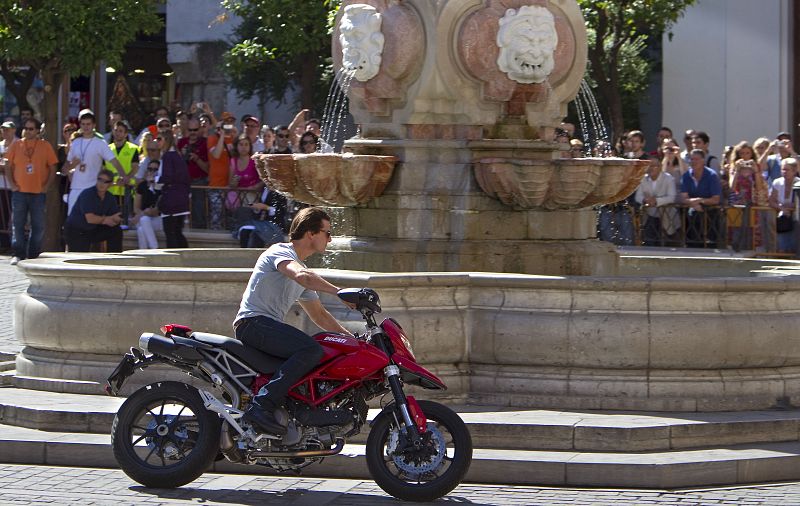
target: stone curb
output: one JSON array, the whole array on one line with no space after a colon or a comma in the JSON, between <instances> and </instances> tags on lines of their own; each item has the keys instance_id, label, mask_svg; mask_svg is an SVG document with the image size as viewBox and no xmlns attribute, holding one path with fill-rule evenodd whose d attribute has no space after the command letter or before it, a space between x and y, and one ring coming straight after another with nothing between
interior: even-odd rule
<instances>
[{"instance_id":1,"label":"stone curb","mask_svg":"<svg viewBox=\"0 0 800 506\"><path fill-rule=\"evenodd\" d=\"M737 446L723 449L629 454L495 450L475 450L472 465L464 481L516 485L600 486L653 488L664 489L722 484L739 484L769 481L800 479L800 443L773 443L773 444ZM117 468L108 435L52 433L0 425L0 462L20 464ZM306 468L303 475L331 478L369 479L362 445L347 445L342 453ZM270 474L264 468L219 461L208 471L243 474Z\"/></svg>"},{"instance_id":2,"label":"stone curb","mask_svg":"<svg viewBox=\"0 0 800 506\"><path fill-rule=\"evenodd\" d=\"M501 450L608 452L633 452L683 450L746 444L793 442L800 440L800 410L723 413L673 413L651 414L615 412L567 412L540 410L499 410L487 411L483 408L466 406L456 408L469 427L474 447ZM37 430L100 434L108 434L116 412L124 399L93 395L68 394L10 388L0 389L0 423ZM366 440L367 429L349 442L361 443ZM372 410L369 417L374 417L378 411Z\"/></svg>"}]
</instances>

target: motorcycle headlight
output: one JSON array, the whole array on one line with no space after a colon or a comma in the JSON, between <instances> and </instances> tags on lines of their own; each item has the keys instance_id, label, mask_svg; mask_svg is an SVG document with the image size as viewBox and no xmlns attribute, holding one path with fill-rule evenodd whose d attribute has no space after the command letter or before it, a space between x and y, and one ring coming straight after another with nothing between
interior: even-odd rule
<instances>
[{"instance_id":1,"label":"motorcycle headlight","mask_svg":"<svg viewBox=\"0 0 800 506\"><path fill-rule=\"evenodd\" d=\"M404 345L411 355L415 357L415 354L413 350L412 346L410 342L405 336L401 334L401 339Z\"/></svg>"}]
</instances>

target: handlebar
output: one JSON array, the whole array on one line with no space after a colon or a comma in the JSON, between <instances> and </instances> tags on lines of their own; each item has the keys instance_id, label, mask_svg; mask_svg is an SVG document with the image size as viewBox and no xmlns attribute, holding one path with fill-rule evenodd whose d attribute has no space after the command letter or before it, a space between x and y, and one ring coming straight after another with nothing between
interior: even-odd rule
<instances>
[{"instance_id":1,"label":"handlebar","mask_svg":"<svg viewBox=\"0 0 800 506\"><path fill-rule=\"evenodd\" d=\"M370 317L372 314L381 312L380 299L377 292L369 288L347 288L338 291L337 295L341 300L354 305L356 310L360 312L365 318Z\"/></svg>"}]
</instances>

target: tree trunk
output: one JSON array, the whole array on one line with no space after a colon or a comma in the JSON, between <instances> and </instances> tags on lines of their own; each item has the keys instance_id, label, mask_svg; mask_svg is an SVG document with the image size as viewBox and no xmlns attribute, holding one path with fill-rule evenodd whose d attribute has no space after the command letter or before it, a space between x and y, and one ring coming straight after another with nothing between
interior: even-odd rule
<instances>
[{"instance_id":1,"label":"tree trunk","mask_svg":"<svg viewBox=\"0 0 800 506\"><path fill-rule=\"evenodd\" d=\"M0 72L6 84L6 89L15 97L19 109L31 106L27 99L27 94L31 87L35 78L39 71L33 67L29 67L25 72L21 72L13 70L9 67L7 63L3 63L0 67Z\"/></svg>"},{"instance_id":2,"label":"tree trunk","mask_svg":"<svg viewBox=\"0 0 800 506\"><path fill-rule=\"evenodd\" d=\"M609 113L612 139L617 138L623 134L625 130L622 101L620 94L617 88L613 88L608 96L606 96L607 103L609 104Z\"/></svg>"},{"instance_id":3,"label":"tree trunk","mask_svg":"<svg viewBox=\"0 0 800 506\"><path fill-rule=\"evenodd\" d=\"M301 96L301 102L302 108L312 110L314 109L314 87L315 81L316 59L314 55L308 54L302 57L300 78Z\"/></svg>"},{"instance_id":4,"label":"tree trunk","mask_svg":"<svg viewBox=\"0 0 800 506\"><path fill-rule=\"evenodd\" d=\"M61 129L58 124L58 97L65 74L54 65L50 65L42 71L42 78L44 83L43 118L45 126L45 137L56 150ZM59 192L58 178L55 182L47 191L46 204L46 224L42 247L42 251L62 251L61 240L61 225L65 218L62 214L62 202Z\"/></svg>"}]
</instances>

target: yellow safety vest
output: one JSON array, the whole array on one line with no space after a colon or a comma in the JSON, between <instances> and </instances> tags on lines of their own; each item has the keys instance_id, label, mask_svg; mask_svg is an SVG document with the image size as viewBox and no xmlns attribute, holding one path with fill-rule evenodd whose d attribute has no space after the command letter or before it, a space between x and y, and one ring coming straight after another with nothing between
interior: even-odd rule
<instances>
[{"instance_id":1,"label":"yellow safety vest","mask_svg":"<svg viewBox=\"0 0 800 506\"><path fill-rule=\"evenodd\" d=\"M127 140L118 154L115 144L113 142L108 145L126 172L130 173L131 169L131 166L134 155L138 153L139 147ZM114 195L119 196L124 195L124 187L115 184L109 188L109 192ZM120 177L115 167L110 163L106 161L105 167L115 173L114 183L116 183ZM135 177L129 181L129 186L135 186Z\"/></svg>"}]
</instances>

